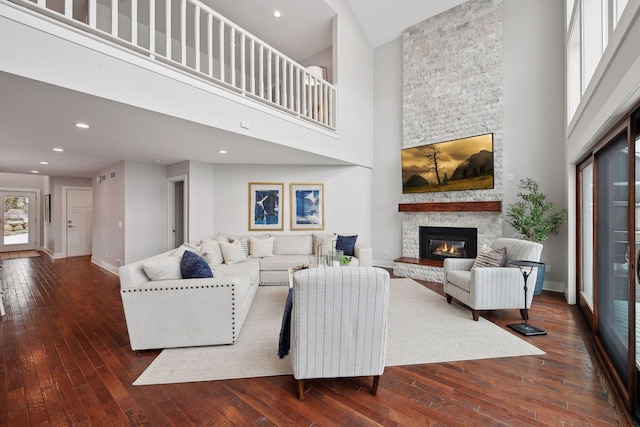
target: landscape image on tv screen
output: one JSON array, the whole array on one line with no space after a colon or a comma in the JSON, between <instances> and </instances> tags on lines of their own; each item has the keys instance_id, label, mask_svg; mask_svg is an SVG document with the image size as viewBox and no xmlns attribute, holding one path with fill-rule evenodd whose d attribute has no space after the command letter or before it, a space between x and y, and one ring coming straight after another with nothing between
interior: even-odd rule
<instances>
[{"instance_id":1,"label":"landscape image on tv screen","mask_svg":"<svg viewBox=\"0 0 640 427\"><path fill-rule=\"evenodd\" d=\"M408 148L401 149L403 194L433 192L490 189L494 188L493 133L482 135Z\"/></svg>"}]
</instances>

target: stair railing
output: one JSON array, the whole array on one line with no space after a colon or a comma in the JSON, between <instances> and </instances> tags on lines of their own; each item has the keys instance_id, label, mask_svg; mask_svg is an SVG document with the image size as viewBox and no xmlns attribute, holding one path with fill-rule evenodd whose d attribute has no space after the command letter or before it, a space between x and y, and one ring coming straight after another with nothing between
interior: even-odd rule
<instances>
[{"instance_id":1,"label":"stair railing","mask_svg":"<svg viewBox=\"0 0 640 427\"><path fill-rule=\"evenodd\" d=\"M336 87L237 25L198 0L61 0L57 2L49 0L10 0L15 4L40 12L56 20L99 36L142 54L152 60L164 63L196 75L206 80L235 92L329 129L336 130Z\"/></svg>"}]
</instances>

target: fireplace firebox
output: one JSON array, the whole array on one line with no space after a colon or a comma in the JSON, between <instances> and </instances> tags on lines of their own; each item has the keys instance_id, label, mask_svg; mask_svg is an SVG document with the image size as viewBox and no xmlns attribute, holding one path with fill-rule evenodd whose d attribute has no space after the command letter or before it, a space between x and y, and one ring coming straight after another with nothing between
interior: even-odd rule
<instances>
[{"instance_id":1,"label":"fireplace firebox","mask_svg":"<svg viewBox=\"0 0 640 427\"><path fill-rule=\"evenodd\" d=\"M477 254L477 228L449 227L439 227L421 226L419 229L419 255L421 259L435 260L440 261L450 257L463 258L475 258Z\"/></svg>"}]
</instances>

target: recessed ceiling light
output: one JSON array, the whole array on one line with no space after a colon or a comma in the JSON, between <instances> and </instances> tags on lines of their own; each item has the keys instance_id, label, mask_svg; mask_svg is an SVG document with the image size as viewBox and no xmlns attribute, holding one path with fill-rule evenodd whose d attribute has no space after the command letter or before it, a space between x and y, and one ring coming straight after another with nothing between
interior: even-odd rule
<instances>
[{"instance_id":1,"label":"recessed ceiling light","mask_svg":"<svg viewBox=\"0 0 640 427\"><path fill-rule=\"evenodd\" d=\"M227 150L223 150L224 149L217 151L221 154L227 154Z\"/></svg>"},{"instance_id":2,"label":"recessed ceiling light","mask_svg":"<svg viewBox=\"0 0 640 427\"><path fill-rule=\"evenodd\" d=\"M40 172L37 170L31 170L30 172L34 174L36 174Z\"/></svg>"},{"instance_id":3,"label":"recessed ceiling light","mask_svg":"<svg viewBox=\"0 0 640 427\"><path fill-rule=\"evenodd\" d=\"M85 123L79 122L78 123L74 123L75 126L79 128L85 129L89 129L90 127L91 126Z\"/></svg>"},{"instance_id":4,"label":"recessed ceiling light","mask_svg":"<svg viewBox=\"0 0 640 427\"><path fill-rule=\"evenodd\" d=\"M281 12L279 10L275 10L273 13L273 16L277 18L281 17Z\"/></svg>"},{"instance_id":5,"label":"recessed ceiling light","mask_svg":"<svg viewBox=\"0 0 640 427\"><path fill-rule=\"evenodd\" d=\"M45 161L38 162L42 165L48 165L49 163Z\"/></svg>"},{"instance_id":6,"label":"recessed ceiling light","mask_svg":"<svg viewBox=\"0 0 640 427\"><path fill-rule=\"evenodd\" d=\"M152 162L155 163L162 163L162 160L160 159L153 159Z\"/></svg>"},{"instance_id":7,"label":"recessed ceiling light","mask_svg":"<svg viewBox=\"0 0 640 427\"><path fill-rule=\"evenodd\" d=\"M64 149L62 148L53 148L53 151L58 152L64 152Z\"/></svg>"}]
</instances>

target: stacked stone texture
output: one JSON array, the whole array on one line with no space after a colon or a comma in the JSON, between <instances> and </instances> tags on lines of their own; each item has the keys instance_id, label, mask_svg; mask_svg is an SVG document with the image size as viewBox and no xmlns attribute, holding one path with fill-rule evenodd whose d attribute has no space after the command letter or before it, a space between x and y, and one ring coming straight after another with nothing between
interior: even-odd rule
<instances>
[{"instance_id":1,"label":"stacked stone texture","mask_svg":"<svg viewBox=\"0 0 640 427\"><path fill-rule=\"evenodd\" d=\"M433 193L403 194L402 203L489 201L502 200L503 196L503 11L502 0L471 0L408 29L403 35L403 148L413 147L493 132L494 189ZM478 227L478 244L482 245L502 235L502 213L473 212L433 213L403 214L403 257L418 257L418 229L419 225ZM394 266L394 271L411 270L412 274L402 274L411 277L435 280L442 277L441 269L404 264Z\"/></svg>"}]
</instances>

